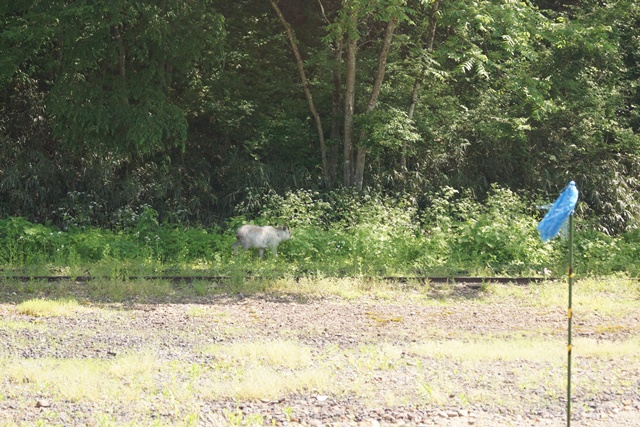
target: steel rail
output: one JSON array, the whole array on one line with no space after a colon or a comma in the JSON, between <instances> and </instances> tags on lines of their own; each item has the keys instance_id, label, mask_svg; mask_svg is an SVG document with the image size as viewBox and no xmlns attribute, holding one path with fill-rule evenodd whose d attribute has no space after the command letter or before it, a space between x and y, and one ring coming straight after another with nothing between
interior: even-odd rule
<instances>
[{"instance_id":1,"label":"steel rail","mask_svg":"<svg viewBox=\"0 0 640 427\"><path fill-rule=\"evenodd\" d=\"M421 284L438 283L478 285L493 283L524 285L535 283L540 283L547 280L562 280L561 278L541 277L499 277L471 276L383 276L379 277L371 276L342 276L346 278L372 280L406 283L416 282ZM138 280L164 280L177 283L182 282L206 281L213 282L219 282L233 279L233 276L219 275L198 275L194 276L184 275L144 275L100 276L83 275L79 276L57 275L7 275L0 276L0 280L15 280L24 282L33 281L60 282L65 281L84 282L101 279ZM270 277L254 276L246 276L245 279L250 280L271 279ZM293 278L300 281L302 276Z\"/></svg>"}]
</instances>

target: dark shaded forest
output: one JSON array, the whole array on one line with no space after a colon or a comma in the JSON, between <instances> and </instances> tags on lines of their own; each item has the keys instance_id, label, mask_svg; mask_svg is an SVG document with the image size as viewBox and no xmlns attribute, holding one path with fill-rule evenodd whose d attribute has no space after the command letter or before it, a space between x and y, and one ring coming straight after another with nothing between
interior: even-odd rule
<instances>
[{"instance_id":1,"label":"dark shaded forest","mask_svg":"<svg viewBox=\"0 0 640 427\"><path fill-rule=\"evenodd\" d=\"M29 0L1 2L0 10L0 217L19 216L33 222L112 227L151 207L164 223L216 225L235 215L258 213L266 198L298 190L411 197L428 209L431 195L448 186L481 202L495 184L535 201L552 199L573 179L582 193L578 212L600 230L614 234L636 227L640 201L640 7L635 0L600 1L336 0L299 1L107 0Z\"/></svg>"}]
</instances>

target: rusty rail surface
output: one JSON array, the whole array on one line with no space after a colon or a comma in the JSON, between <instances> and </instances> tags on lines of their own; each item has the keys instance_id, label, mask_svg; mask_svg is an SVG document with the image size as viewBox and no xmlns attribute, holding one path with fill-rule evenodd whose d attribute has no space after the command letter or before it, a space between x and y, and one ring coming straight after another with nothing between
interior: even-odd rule
<instances>
[{"instance_id":1,"label":"rusty rail surface","mask_svg":"<svg viewBox=\"0 0 640 427\"><path fill-rule=\"evenodd\" d=\"M479 285L490 283L495 283L525 285L542 282L546 280L563 280L549 277L493 277L471 276L383 276L379 277L371 276L356 276L352 279L377 280L406 283L415 282L423 284L436 283ZM233 279L231 276L215 275L184 276L178 275L125 275L120 277L116 276L90 276L34 275L8 275L0 276L0 280L15 280L24 282L33 281L60 282L66 281L85 282L100 279L141 280L164 280L177 283L199 281L220 282ZM269 279L268 277L246 276L247 280ZM294 279L299 280L300 276Z\"/></svg>"}]
</instances>

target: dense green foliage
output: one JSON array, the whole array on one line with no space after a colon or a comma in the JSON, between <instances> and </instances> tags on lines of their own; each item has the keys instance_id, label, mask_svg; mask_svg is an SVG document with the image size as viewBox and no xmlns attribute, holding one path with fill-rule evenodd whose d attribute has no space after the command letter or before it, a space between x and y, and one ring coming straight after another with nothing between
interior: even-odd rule
<instances>
[{"instance_id":1,"label":"dense green foliage","mask_svg":"<svg viewBox=\"0 0 640 427\"><path fill-rule=\"evenodd\" d=\"M465 0L370 0L272 1L30 0L0 4L0 263L15 267L34 265L75 266L128 261L143 268L191 268L198 263L213 271L227 272L238 264L227 254L234 226L247 219L290 224L297 237L287 244L278 268L298 273L353 274L411 274L465 271L529 274L560 263L559 243L543 244L535 238L536 204L549 203L572 178L581 192L578 211L583 229L577 255L586 272L632 271L640 197L640 8L636 0L593 1Z\"/></svg>"},{"instance_id":2,"label":"dense green foliage","mask_svg":"<svg viewBox=\"0 0 640 427\"><path fill-rule=\"evenodd\" d=\"M553 197L572 178L582 192L580 211L592 218L596 229L614 234L634 227L640 200L638 193L639 149L640 6L634 0L558 2L554 1L326 0L319 2L237 0L232 2L175 0L160 3L147 0L88 1L31 1L2 3L0 18L0 216L21 216L35 222L113 227L129 214L152 207L162 222L211 226L239 213L237 205L250 206L256 215L262 194L302 190L327 191L343 182L340 174L354 172L347 159L364 167L362 189L372 194L397 194L426 203L423 194L449 186L483 201L494 183L517 192ZM348 80L353 82L353 118L345 116ZM351 42L355 48L352 75L346 55ZM381 50L385 31L390 32L388 50ZM300 61L295 60L290 43L295 43Z\"/></svg>"},{"instance_id":3,"label":"dense green foliage","mask_svg":"<svg viewBox=\"0 0 640 427\"><path fill-rule=\"evenodd\" d=\"M331 276L516 275L563 277L566 273L566 239L558 238L544 244L540 239L535 228L540 215L528 208L521 198L509 190L493 187L485 204L479 204L469 195L447 188L433 196L430 210L421 210L415 201L407 198L381 198L347 192L332 192L324 195L310 191L293 192L283 196L266 197L263 201L265 209L255 223L276 223L288 220L292 231L292 239L281 244L278 259L268 252L261 261L251 249L234 257L231 247L236 226L245 222L244 216L231 218L225 228L186 228L158 223L158 213L150 208L130 218L130 222L115 230L74 227L67 230L35 224L16 217L0 220L0 264L6 266L5 274L32 275L56 273L67 275L105 275L109 277L123 277L129 275L229 275L236 278L247 274L297 276ZM577 231L575 245L576 269L580 275L638 274L640 235L634 231L615 238L583 226Z\"/></svg>"}]
</instances>

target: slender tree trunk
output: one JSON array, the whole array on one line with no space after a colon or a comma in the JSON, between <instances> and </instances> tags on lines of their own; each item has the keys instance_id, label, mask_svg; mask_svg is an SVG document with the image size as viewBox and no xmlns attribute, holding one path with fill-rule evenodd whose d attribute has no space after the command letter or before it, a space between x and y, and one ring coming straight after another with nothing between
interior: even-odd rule
<instances>
[{"instance_id":1,"label":"slender tree trunk","mask_svg":"<svg viewBox=\"0 0 640 427\"><path fill-rule=\"evenodd\" d=\"M341 109L340 104L342 100L341 92L342 88L341 71L344 38L339 38L334 41L333 50L332 82L333 86L332 95L331 127L330 134L330 140L333 142L329 149L329 178L331 187L337 180L340 145L338 142L340 138ZM318 0L319 7L327 25L332 25L331 21L326 15L322 0Z\"/></svg>"},{"instance_id":2,"label":"slender tree trunk","mask_svg":"<svg viewBox=\"0 0 640 427\"><path fill-rule=\"evenodd\" d=\"M165 85L167 91L171 86L173 78L174 71L174 67L172 63L168 62L165 62L163 66L161 71L163 72Z\"/></svg>"},{"instance_id":3,"label":"slender tree trunk","mask_svg":"<svg viewBox=\"0 0 640 427\"><path fill-rule=\"evenodd\" d=\"M343 147L344 157L343 182L345 187L350 187L354 184L353 175L353 158L354 154L353 135L354 110L355 102L356 59L357 47L357 42L348 30L347 33L346 60L345 94ZM350 16L350 24L355 28L357 21L357 16L354 11Z\"/></svg>"},{"instance_id":4,"label":"slender tree trunk","mask_svg":"<svg viewBox=\"0 0 640 427\"><path fill-rule=\"evenodd\" d=\"M398 22L397 18L392 18L387 24L383 43L378 56L378 65L372 89L365 113L369 113L375 110L383 81L385 72L387 59L391 44L393 34ZM360 145L357 151L354 183L359 192L363 186L365 163L366 161L367 149L364 145ZM364 132L360 132L360 141L364 140Z\"/></svg>"},{"instance_id":5,"label":"slender tree trunk","mask_svg":"<svg viewBox=\"0 0 640 427\"><path fill-rule=\"evenodd\" d=\"M337 178L338 161L340 145L337 143L340 139L340 119L341 87L341 69L342 53L343 49L341 40L335 42L334 49L334 62L332 74L333 87L331 125L330 137L333 143L330 148L329 159L329 174L330 184L335 183Z\"/></svg>"},{"instance_id":6,"label":"slender tree trunk","mask_svg":"<svg viewBox=\"0 0 640 427\"><path fill-rule=\"evenodd\" d=\"M114 25L114 33L118 49L119 57L119 73L122 78L126 78L126 58L124 44L121 33L119 25Z\"/></svg>"},{"instance_id":7,"label":"slender tree trunk","mask_svg":"<svg viewBox=\"0 0 640 427\"><path fill-rule=\"evenodd\" d=\"M314 119L318 133L321 151L321 157L323 173L323 179L328 187L330 180L326 145L324 137L324 132L320 116L316 109L311 92L309 83L304 68L304 64L301 57L293 30L286 20L279 7L276 0L269 0L279 19L285 28L296 62L297 69L301 80L310 111Z\"/></svg>"},{"instance_id":8,"label":"slender tree trunk","mask_svg":"<svg viewBox=\"0 0 640 427\"><path fill-rule=\"evenodd\" d=\"M425 44L425 48L430 55L432 53L437 24L437 13L443 0L434 0L430 12L429 21L429 25L427 33L427 39ZM421 71L419 75L416 78L413 86L410 103L408 111L408 116L409 120L412 120L418 100L419 92L422 84L426 76L424 71ZM408 147L406 142L404 141L401 160L401 167L402 173L408 173L407 162L407 157Z\"/></svg>"}]
</instances>

